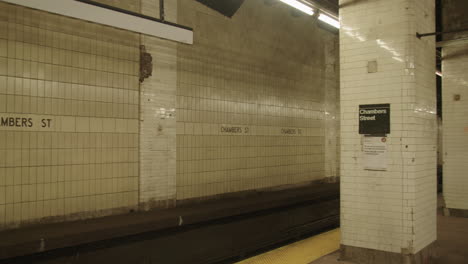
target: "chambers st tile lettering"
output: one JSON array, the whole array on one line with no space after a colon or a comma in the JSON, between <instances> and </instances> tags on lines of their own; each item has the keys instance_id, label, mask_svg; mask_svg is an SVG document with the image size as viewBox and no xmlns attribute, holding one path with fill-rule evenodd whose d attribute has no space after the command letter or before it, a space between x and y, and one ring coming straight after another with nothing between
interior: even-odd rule
<instances>
[{"instance_id":1,"label":"chambers st tile lettering","mask_svg":"<svg viewBox=\"0 0 468 264\"><path fill-rule=\"evenodd\" d=\"M302 129L296 129L286 128L282 128L281 130L281 134L294 135L301 135L302 133Z\"/></svg>"},{"instance_id":2,"label":"chambers st tile lettering","mask_svg":"<svg viewBox=\"0 0 468 264\"><path fill-rule=\"evenodd\" d=\"M224 133L249 133L250 130L249 127L236 127L226 126L222 126L221 128L221 132Z\"/></svg>"},{"instance_id":3,"label":"chambers st tile lettering","mask_svg":"<svg viewBox=\"0 0 468 264\"><path fill-rule=\"evenodd\" d=\"M30 128L36 126L38 126L44 128L49 128L51 127L52 119L40 119L36 122L33 118L29 117L13 117L4 116L0 117L0 127L23 127Z\"/></svg>"}]
</instances>

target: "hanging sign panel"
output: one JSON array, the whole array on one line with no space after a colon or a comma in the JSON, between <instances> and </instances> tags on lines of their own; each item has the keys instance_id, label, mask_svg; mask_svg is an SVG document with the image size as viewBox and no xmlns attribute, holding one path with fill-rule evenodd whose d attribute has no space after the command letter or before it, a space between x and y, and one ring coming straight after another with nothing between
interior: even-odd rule
<instances>
[{"instance_id":1,"label":"hanging sign panel","mask_svg":"<svg viewBox=\"0 0 468 264\"><path fill-rule=\"evenodd\" d=\"M135 13L98 3L94 1L58 0L0 0L1 1L44 11L69 17L74 18L109 26L134 32L187 44L193 44L193 30L187 27Z\"/></svg>"},{"instance_id":2,"label":"hanging sign panel","mask_svg":"<svg viewBox=\"0 0 468 264\"><path fill-rule=\"evenodd\" d=\"M387 137L379 137L365 136L363 139L363 159L364 169L369 170L374 170L383 171L387 170Z\"/></svg>"},{"instance_id":3,"label":"hanging sign panel","mask_svg":"<svg viewBox=\"0 0 468 264\"><path fill-rule=\"evenodd\" d=\"M390 134L390 104L376 104L372 105L359 105L359 134L372 135L381 135Z\"/></svg>"}]
</instances>

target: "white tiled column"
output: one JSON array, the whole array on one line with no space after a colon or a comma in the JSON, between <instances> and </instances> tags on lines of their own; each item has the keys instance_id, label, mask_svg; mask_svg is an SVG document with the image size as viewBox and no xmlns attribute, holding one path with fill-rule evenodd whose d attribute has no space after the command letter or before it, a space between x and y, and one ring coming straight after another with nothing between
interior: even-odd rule
<instances>
[{"instance_id":1,"label":"white tiled column","mask_svg":"<svg viewBox=\"0 0 468 264\"><path fill-rule=\"evenodd\" d=\"M156 207L174 206L176 195L176 114L177 64L177 43L148 36L142 36L141 42L152 57L153 69L152 76L144 80L141 85L140 104L140 205L146 210ZM155 1L143 0L141 9L143 14L158 17L159 13L159 6L154 4ZM177 23L177 1L166 1L166 20Z\"/></svg>"},{"instance_id":2,"label":"white tiled column","mask_svg":"<svg viewBox=\"0 0 468 264\"><path fill-rule=\"evenodd\" d=\"M442 52L442 69L443 73L442 82L442 102L443 166L443 191L445 203L445 208L444 213L459 217L468 217L468 179L467 175L468 163L466 158L468 154L468 106L467 102L468 96L468 45L461 40L468 37L468 32L456 30L468 27L466 16L468 9L465 0L452 0L444 2L442 21L444 31L457 31L454 33L443 35Z\"/></svg>"},{"instance_id":3,"label":"white tiled column","mask_svg":"<svg viewBox=\"0 0 468 264\"><path fill-rule=\"evenodd\" d=\"M448 47L443 47L443 81L442 86L443 112L443 146L444 160L443 189L446 206L452 215L468 216L468 178L466 174L468 167L468 163L466 160L468 153L468 103L467 105L468 91L466 88L468 83L468 48L465 44L460 46Z\"/></svg>"},{"instance_id":4,"label":"white tiled column","mask_svg":"<svg viewBox=\"0 0 468 264\"><path fill-rule=\"evenodd\" d=\"M435 41L433 37L418 39L415 32L435 32L434 0L380 0L366 1L340 0L340 12L341 28L340 32L341 108L341 221L343 256L360 261L358 251L365 257L367 253L382 257L367 258L364 263L397 263L403 259L412 263L416 257L427 256L425 248L436 240L436 138L437 132L436 117L435 60ZM359 135L358 110L360 104L384 104L391 103L391 132L388 136L388 167L387 171L370 171L363 168L362 141L364 136ZM368 62L377 62L377 72L369 73Z\"/></svg>"}]
</instances>

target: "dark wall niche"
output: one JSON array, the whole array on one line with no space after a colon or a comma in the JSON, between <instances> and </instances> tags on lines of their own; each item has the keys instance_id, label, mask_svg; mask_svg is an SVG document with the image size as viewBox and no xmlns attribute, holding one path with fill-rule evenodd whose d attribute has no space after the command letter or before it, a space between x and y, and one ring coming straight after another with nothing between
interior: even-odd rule
<instances>
[{"instance_id":1,"label":"dark wall niche","mask_svg":"<svg viewBox=\"0 0 468 264\"><path fill-rule=\"evenodd\" d=\"M440 12L441 28L444 31L461 31L456 33L444 34L442 40L450 40L454 39L468 36L468 19L467 15L468 9L468 1L464 0L444 0L439 3L435 2L441 10Z\"/></svg>"},{"instance_id":2,"label":"dark wall niche","mask_svg":"<svg viewBox=\"0 0 468 264\"><path fill-rule=\"evenodd\" d=\"M232 17L234 15L244 2L244 0L195 0L211 8L228 17Z\"/></svg>"}]
</instances>

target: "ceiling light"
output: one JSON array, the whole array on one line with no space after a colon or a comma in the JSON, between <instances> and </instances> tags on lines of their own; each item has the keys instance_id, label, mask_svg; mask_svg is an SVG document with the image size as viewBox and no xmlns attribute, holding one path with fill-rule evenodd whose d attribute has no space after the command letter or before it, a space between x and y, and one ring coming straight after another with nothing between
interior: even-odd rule
<instances>
[{"instance_id":1,"label":"ceiling light","mask_svg":"<svg viewBox=\"0 0 468 264\"><path fill-rule=\"evenodd\" d=\"M313 15L314 14L314 10L309 6L297 0L280 0L280 1L289 5L309 15Z\"/></svg>"},{"instance_id":2,"label":"ceiling light","mask_svg":"<svg viewBox=\"0 0 468 264\"><path fill-rule=\"evenodd\" d=\"M340 28L340 22L335 19L329 16L322 13L321 13L318 18L320 20L336 28Z\"/></svg>"}]
</instances>

